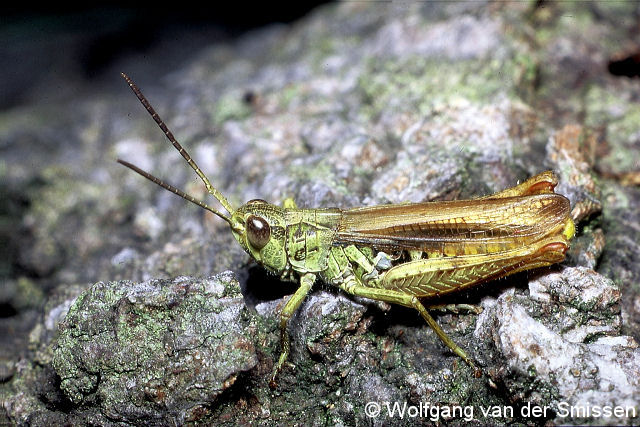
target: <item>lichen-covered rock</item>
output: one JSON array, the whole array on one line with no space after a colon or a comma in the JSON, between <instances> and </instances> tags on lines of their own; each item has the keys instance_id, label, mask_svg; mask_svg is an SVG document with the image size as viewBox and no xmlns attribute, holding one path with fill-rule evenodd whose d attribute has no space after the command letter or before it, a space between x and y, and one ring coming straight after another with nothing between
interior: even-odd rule
<instances>
[{"instance_id":1,"label":"lichen-covered rock","mask_svg":"<svg viewBox=\"0 0 640 427\"><path fill-rule=\"evenodd\" d=\"M65 424L181 423L190 420L234 424L406 424L407 420L381 414L375 418L365 412L367 403L388 401L441 408L459 404L475 408L473 419L477 423L531 424L548 422L607 423L606 418L561 417L562 403L636 404L638 359L634 341L640 337L640 192L638 188L640 87L635 80L609 74L606 61L619 54L633 59L636 6L632 3L511 2L491 4L476 2L342 2L324 6L293 25L265 28L228 43L214 44L185 62L163 48L163 63L180 64L166 73L134 58L113 68L129 72L213 184L236 206L255 197L275 203L292 196L301 207L353 207L379 203L468 198L498 191L543 170L552 168L561 179L556 191L569 197L578 232L563 265L493 281L438 302L483 305L483 315L433 312L440 326L479 363L486 375L479 378L441 343L413 310L352 298L318 283L289 324L292 352L274 392L266 386L280 348L278 314L296 286L253 269L223 221L123 169L114 159L121 156L204 201L208 193L154 123L114 72L108 86L95 81L78 91L79 76L65 73L55 85L42 85L39 100L24 108L0 112L0 216L11 238L0 269L11 275L0 299L8 314L0 323L0 393L7 419L0 411L0 424ZM481 407L547 405L551 411L540 417L518 414L496 418L483 414ZM236 290L222 296L211 283L230 283L226 276L202 281L190 276L233 270L243 287L244 302ZM442 416L419 421L463 423L464 417ZM607 420L633 425L638 419L619 417ZM56 325L74 305L59 332ZM55 96L60 87L68 96Z\"/></svg>"},{"instance_id":2,"label":"lichen-covered rock","mask_svg":"<svg viewBox=\"0 0 640 427\"><path fill-rule=\"evenodd\" d=\"M637 404L640 399L640 349L633 337L620 335L620 292L611 280L587 268L564 268L559 272L543 275L529 282L529 297L513 291L503 293L497 300L488 302L476 325L476 336L480 342L493 344L487 354L507 362L488 372L493 381L505 385L513 395L530 404L550 408L556 416L555 422L561 424L567 421L607 425L613 423L626 424L638 418ZM567 416L565 411L578 407L621 408L623 416L594 416L582 411L583 416ZM634 417L629 416L629 410L636 412Z\"/></svg>"},{"instance_id":3,"label":"lichen-covered rock","mask_svg":"<svg viewBox=\"0 0 640 427\"><path fill-rule=\"evenodd\" d=\"M202 280L180 277L173 280L151 280L140 284L126 281L95 284L78 297L60 327L52 365L61 381L59 386L72 403L79 406L96 405L108 419L130 422L152 422L183 423L204 416L219 394L231 387L241 373L255 367L257 360L251 316L246 311L238 283L229 272Z\"/></svg>"}]
</instances>

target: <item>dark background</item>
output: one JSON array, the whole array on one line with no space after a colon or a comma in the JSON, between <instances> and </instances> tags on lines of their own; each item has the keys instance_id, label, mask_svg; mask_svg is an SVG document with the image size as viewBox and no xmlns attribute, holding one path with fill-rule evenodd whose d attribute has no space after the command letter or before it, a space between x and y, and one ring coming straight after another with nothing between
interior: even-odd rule
<instances>
[{"instance_id":1,"label":"dark background","mask_svg":"<svg viewBox=\"0 0 640 427\"><path fill-rule=\"evenodd\" d=\"M239 37L254 29L271 24L291 24L324 1L315 0L299 2L227 2L214 8L180 2L141 8L107 5L90 6L77 4L67 5L56 2L34 8L23 8L18 5L0 8L0 56L4 65L0 68L0 110L35 101L46 86L57 84L61 79L70 78L78 79L78 85L97 80L112 79L112 67L130 57L149 54L148 59L156 63L159 75L174 67L167 62L184 61L197 52L201 47ZM167 52L166 63L161 62L163 55L150 55L158 51Z\"/></svg>"}]
</instances>

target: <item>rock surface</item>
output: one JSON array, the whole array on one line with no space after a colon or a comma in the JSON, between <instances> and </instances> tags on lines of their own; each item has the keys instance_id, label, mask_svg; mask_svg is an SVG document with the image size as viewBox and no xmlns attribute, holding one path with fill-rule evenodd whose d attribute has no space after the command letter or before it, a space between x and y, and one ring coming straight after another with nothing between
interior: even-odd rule
<instances>
[{"instance_id":1,"label":"rock surface","mask_svg":"<svg viewBox=\"0 0 640 427\"><path fill-rule=\"evenodd\" d=\"M0 168L7 257L0 303L11 310L1 321L0 388L6 422L25 425L64 424L120 425L154 423L403 425L407 422L534 424L638 424L640 405L640 263L640 192L638 185L640 110L638 80L616 75L625 57L634 54L629 33L636 26L634 4L594 3L585 7L570 3L343 3L324 6L290 27L274 26L244 36L233 43L214 44L158 81L146 80L144 63L138 58L116 65L131 75L194 159L234 206L257 197L277 204L292 196L301 207L352 206L472 197L499 191L544 170L553 169L561 179L556 191L569 197L579 231L563 264L495 281L442 301L481 305L483 313L436 313L436 320L484 369L481 378L446 349L413 310L352 298L319 283L289 324L293 351L275 392L267 384L280 350L278 314L294 288L252 266L221 220L140 178L112 161L122 157L202 200L207 192L124 85L91 88L61 103L39 102L0 113ZM607 416L564 411L585 407L627 410Z\"/></svg>"}]
</instances>

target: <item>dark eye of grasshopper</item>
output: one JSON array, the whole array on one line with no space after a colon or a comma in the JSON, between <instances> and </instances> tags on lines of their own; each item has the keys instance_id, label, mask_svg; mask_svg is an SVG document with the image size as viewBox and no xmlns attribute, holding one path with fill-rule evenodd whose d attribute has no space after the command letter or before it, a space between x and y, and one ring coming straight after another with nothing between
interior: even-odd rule
<instances>
[{"instance_id":1,"label":"dark eye of grasshopper","mask_svg":"<svg viewBox=\"0 0 640 427\"><path fill-rule=\"evenodd\" d=\"M261 217L253 215L251 215L247 218L246 223L247 237L251 245L256 249L260 250L269 242L271 230L269 225L265 219Z\"/></svg>"},{"instance_id":2,"label":"dark eye of grasshopper","mask_svg":"<svg viewBox=\"0 0 640 427\"><path fill-rule=\"evenodd\" d=\"M247 205L252 204L266 204L268 203L264 200L260 199L252 199L246 203Z\"/></svg>"}]
</instances>

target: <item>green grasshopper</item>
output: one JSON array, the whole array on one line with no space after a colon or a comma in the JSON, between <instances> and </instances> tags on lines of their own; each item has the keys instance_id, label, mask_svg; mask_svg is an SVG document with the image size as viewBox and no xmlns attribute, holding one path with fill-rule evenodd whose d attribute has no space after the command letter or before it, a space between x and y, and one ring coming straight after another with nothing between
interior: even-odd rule
<instances>
[{"instance_id":1,"label":"green grasshopper","mask_svg":"<svg viewBox=\"0 0 640 427\"><path fill-rule=\"evenodd\" d=\"M435 321L420 300L458 291L491 280L525 270L562 262L576 228L571 218L569 200L553 191L558 181L551 171L543 172L513 187L489 196L468 200L383 205L342 210L338 208L299 209L293 200L287 199L281 207L256 199L236 209L228 201L212 184L188 153L178 142L133 81L123 73L124 78L134 93L174 146L203 182L209 192L229 214L221 212L129 163L118 158L120 163L169 191L213 213L228 223L235 239L256 262L285 281L296 281L300 286L286 303L280 314L282 352L274 368L270 383L273 388L290 352L290 340L287 331L287 323L303 301L317 279L338 287L349 294L415 308L444 344L474 369L474 363L464 350L452 341Z\"/></svg>"}]
</instances>

